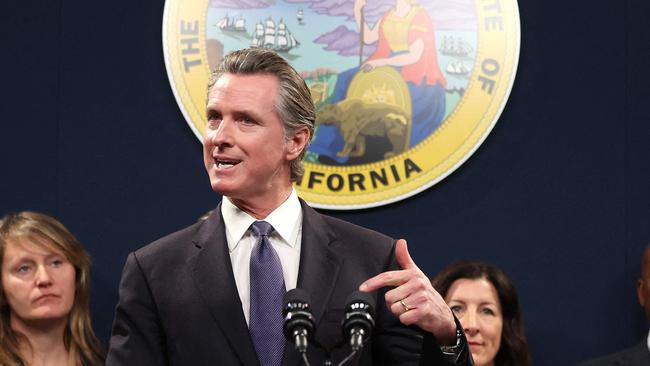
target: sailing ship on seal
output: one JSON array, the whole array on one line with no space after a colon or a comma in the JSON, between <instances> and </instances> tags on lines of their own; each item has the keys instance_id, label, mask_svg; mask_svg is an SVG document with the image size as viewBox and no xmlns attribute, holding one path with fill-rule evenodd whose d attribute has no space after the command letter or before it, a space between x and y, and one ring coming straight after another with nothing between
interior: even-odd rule
<instances>
[{"instance_id":1,"label":"sailing ship on seal","mask_svg":"<svg viewBox=\"0 0 650 366\"><path fill-rule=\"evenodd\" d=\"M304 12L302 8L300 8L297 10L296 17L298 22L301 26L305 24L304 21Z\"/></svg>"},{"instance_id":2,"label":"sailing ship on seal","mask_svg":"<svg viewBox=\"0 0 650 366\"><path fill-rule=\"evenodd\" d=\"M242 32L246 32L246 22L244 18L240 15L236 20L234 17L229 17L227 13L224 17L217 21L216 25L220 30L225 31Z\"/></svg>"},{"instance_id":3,"label":"sailing ship on seal","mask_svg":"<svg viewBox=\"0 0 650 366\"><path fill-rule=\"evenodd\" d=\"M444 36L443 40L439 50L443 55L457 57L466 57L473 51L472 47L460 38L455 38L452 36Z\"/></svg>"},{"instance_id":4,"label":"sailing ship on seal","mask_svg":"<svg viewBox=\"0 0 650 366\"><path fill-rule=\"evenodd\" d=\"M294 48L298 47L300 43L292 34L289 29L281 18L277 26L270 16L263 22L258 22L251 37L251 47L262 47L272 49L278 52L287 52Z\"/></svg>"}]
</instances>

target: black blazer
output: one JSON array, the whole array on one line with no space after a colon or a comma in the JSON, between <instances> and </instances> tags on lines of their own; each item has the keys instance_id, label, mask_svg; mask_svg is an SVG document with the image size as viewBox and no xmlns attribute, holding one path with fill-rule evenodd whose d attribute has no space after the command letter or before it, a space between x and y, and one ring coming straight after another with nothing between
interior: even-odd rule
<instances>
[{"instance_id":1,"label":"black blazer","mask_svg":"<svg viewBox=\"0 0 650 366\"><path fill-rule=\"evenodd\" d=\"M645 339L641 343L629 348L610 355L609 355L583 363L579 366L645 366L650 365L650 352L647 345L647 340Z\"/></svg>"},{"instance_id":2,"label":"black blazer","mask_svg":"<svg viewBox=\"0 0 650 366\"><path fill-rule=\"evenodd\" d=\"M231 266L221 210L218 206L207 219L163 238L129 255L124 268L119 289L119 296L106 365L153 365L259 365L242 309ZM303 219L301 254L297 286L307 291L311 297L312 312L316 322L316 340L331 348L341 337L340 325L346 298L365 280L386 270L398 268L394 258L394 240L382 234L333 218L319 214L301 200ZM405 327L386 307L381 292L375 294L377 314L375 332L353 364L366 365L388 365L419 364L421 349L427 355L421 362L432 365L446 365L432 335L427 334L423 347L423 333L417 327ZM288 343L285 347L284 365L299 365L301 361L298 353ZM310 346L308 356L312 365L322 365L326 355ZM334 353L332 358L335 364L348 354L349 348ZM465 350L462 360L471 365L471 358Z\"/></svg>"}]
</instances>

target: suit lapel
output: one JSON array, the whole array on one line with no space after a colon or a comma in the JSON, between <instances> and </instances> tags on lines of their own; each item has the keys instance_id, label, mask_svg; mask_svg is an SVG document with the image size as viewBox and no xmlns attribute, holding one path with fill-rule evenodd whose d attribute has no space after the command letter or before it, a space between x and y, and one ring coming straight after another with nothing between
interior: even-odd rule
<instances>
[{"instance_id":1,"label":"suit lapel","mask_svg":"<svg viewBox=\"0 0 650 366\"><path fill-rule=\"evenodd\" d=\"M331 296L338 277L342 261L329 246L337 238L325 222L320 214L311 208L301 199L303 215L301 246L301 254L297 287L305 290L311 297L312 314L315 319L317 328ZM294 346L286 342L283 365L300 365L302 361L298 352L288 350Z\"/></svg>"},{"instance_id":2,"label":"suit lapel","mask_svg":"<svg viewBox=\"0 0 650 366\"><path fill-rule=\"evenodd\" d=\"M317 323L321 320L332 293L338 277L342 259L330 248L330 244L336 240L336 236L318 213L301 200L303 215L301 254L298 279L298 287L307 291L311 297L312 313Z\"/></svg>"},{"instance_id":3,"label":"suit lapel","mask_svg":"<svg viewBox=\"0 0 650 366\"><path fill-rule=\"evenodd\" d=\"M259 365L244 316L241 303L236 286L226 240L225 227L221 213L220 204L196 233L193 242L198 249L196 254L188 260L194 282L211 315L219 325L230 344L244 365Z\"/></svg>"}]
</instances>

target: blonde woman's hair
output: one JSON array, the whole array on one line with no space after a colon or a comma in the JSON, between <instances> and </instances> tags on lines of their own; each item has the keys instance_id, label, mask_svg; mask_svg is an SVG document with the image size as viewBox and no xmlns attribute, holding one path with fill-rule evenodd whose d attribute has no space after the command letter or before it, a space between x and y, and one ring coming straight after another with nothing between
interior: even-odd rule
<instances>
[{"instance_id":1,"label":"blonde woman's hair","mask_svg":"<svg viewBox=\"0 0 650 366\"><path fill-rule=\"evenodd\" d=\"M76 272L75 297L64 332L64 344L66 348L76 359L76 365L103 365L104 356L100 343L92 329L89 306L90 290L90 257L76 238L57 220L47 215L35 212L24 211L4 216L0 221L0 265L2 262L8 241L26 241L34 245L43 246L60 251L74 267ZM26 365L19 351L19 344L26 341L29 346L29 340L22 334L13 330L10 326L10 308L5 296L4 291L0 285L0 366L19 365Z\"/></svg>"}]
</instances>

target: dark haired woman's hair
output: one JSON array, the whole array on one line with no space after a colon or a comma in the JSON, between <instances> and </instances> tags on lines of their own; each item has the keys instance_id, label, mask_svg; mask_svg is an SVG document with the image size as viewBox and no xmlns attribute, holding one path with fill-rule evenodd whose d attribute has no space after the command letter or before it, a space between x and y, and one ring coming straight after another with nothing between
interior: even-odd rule
<instances>
[{"instance_id":1,"label":"dark haired woman's hair","mask_svg":"<svg viewBox=\"0 0 650 366\"><path fill-rule=\"evenodd\" d=\"M493 285L498 295L502 310L503 318L503 327L501 339L501 345L495 359L495 366L529 366L531 362L528 348L528 344L524 334L523 320L516 290L508 276L499 268L495 266L476 261L459 261L448 266L432 279L432 284L444 299L452 285L457 279L485 279Z\"/></svg>"},{"instance_id":2,"label":"dark haired woman's hair","mask_svg":"<svg viewBox=\"0 0 650 366\"><path fill-rule=\"evenodd\" d=\"M0 219L0 263L1 265L8 241L28 241L36 245L46 245L63 253L74 267L76 274L74 303L70 312L64 334L64 343L67 350L75 356L76 365L102 365L104 359L101 346L92 329L89 306L90 288L90 259L87 253L76 238L57 220L44 214L33 212L25 211L5 216ZM10 307L6 300L4 292L0 285L0 365L26 365L19 351L19 343L29 340L22 334L13 330L10 326Z\"/></svg>"}]
</instances>

